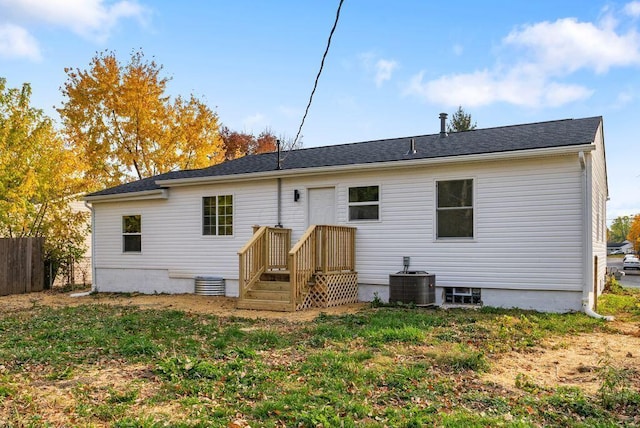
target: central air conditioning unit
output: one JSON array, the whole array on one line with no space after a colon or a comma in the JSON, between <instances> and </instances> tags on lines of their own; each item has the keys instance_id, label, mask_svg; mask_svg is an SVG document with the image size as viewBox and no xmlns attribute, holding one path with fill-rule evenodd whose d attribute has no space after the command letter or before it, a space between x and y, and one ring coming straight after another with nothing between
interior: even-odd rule
<instances>
[{"instance_id":1,"label":"central air conditioning unit","mask_svg":"<svg viewBox=\"0 0 640 428\"><path fill-rule=\"evenodd\" d=\"M401 271L394 274L389 274L389 302L413 303L418 306L424 306L435 305L436 301L435 287L436 285L435 274L430 274L424 271Z\"/></svg>"}]
</instances>

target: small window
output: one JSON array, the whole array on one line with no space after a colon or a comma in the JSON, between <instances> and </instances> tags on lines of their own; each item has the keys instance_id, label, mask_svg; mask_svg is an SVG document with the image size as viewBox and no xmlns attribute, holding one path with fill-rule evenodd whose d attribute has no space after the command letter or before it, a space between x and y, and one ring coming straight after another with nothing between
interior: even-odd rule
<instances>
[{"instance_id":1,"label":"small window","mask_svg":"<svg viewBox=\"0 0 640 428\"><path fill-rule=\"evenodd\" d=\"M473 193L473 179L466 179L464 180L438 181L436 184L437 192L437 238L474 238Z\"/></svg>"},{"instance_id":2,"label":"small window","mask_svg":"<svg viewBox=\"0 0 640 428\"><path fill-rule=\"evenodd\" d=\"M141 252L141 215L132 215L130 216L123 216L122 226L123 242L123 252Z\"/></svg>"},{"instance_id":3,"label":"small window","mask_svg":"<svg viewBox=\"0 0 640 428\"><path fill-rule=\"evenodd\" d=\"M478 305L482 304L481 297L481 289L477 288L453 287L445 288L445 303L463 304L467 304Z\"/></svg>"},{"instance_id":4,"label":"small window","mask_svg":"<svg viewBox=\"0 0 640 428\"><path fill-rule=\"evenodd\" d=\"M379 220L379 186L365 186L363 187L349 187L349 221L375 220Z\"/></svg>"},{"instance_id":5,"label":"small window","mask_svg":"<svg viewBox=\"0 0 640 428\"><path fill-rule=\"evenodd\" d=\"M220 196L203 197L203 235L209 235L228 236L233 235L233 195L218 195Z\"/></svg>"}]
</instances>

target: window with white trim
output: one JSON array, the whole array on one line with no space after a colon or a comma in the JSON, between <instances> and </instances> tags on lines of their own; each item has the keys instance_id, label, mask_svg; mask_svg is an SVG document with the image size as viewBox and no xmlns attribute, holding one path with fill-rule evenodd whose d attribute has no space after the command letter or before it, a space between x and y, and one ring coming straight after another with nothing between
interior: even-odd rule
<instances>
[{"instance_id":1,"label":"window with white trim","mask_svg":"<svg viewBox=\"0 0 640 428\"><path fill-rule=\"evenodd\" d=\"M436 184L437 203L436 208L436 235L437 239L446 238L474 238L474 232L473 185L473 179L464 179L460 180L437 181Z\"/></svg>"},{"instance_id":2,"label":"window with white trim","mask_svg":"<svg viewBox=\"0 0 640 428\"><path fill-rule=\"evenodd\" d=\"M215 196L203 197L203 235L229 236L233 235L233 195L219 195Z\"/></svg>"},{"instance_id":3,"label":"window with white trim","mask_svg":"<svg viewBox=\"0 0 640 428\"><path fill-rule=\"evenodd\" d=\"M349 221L356 221L379 220L379 186L364 186L360 187L350 187L348 196L349 206Z\"/></svg>"},{"instance_id":4,"label":"window with white trim","mask_svg":"<svg viewBox=\"0 0 640 428\"><path fill-rule=\"evenodd\" d=\"M123 252L141 252L141 215L129 215L121 217L122 219Z\"/></svg>"}]
</instances>

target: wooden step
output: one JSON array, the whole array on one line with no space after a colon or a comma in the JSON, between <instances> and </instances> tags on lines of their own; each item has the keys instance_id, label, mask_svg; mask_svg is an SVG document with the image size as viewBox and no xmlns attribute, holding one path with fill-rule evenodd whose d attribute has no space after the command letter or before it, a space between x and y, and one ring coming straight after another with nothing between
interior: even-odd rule
<instances>
[{"instance_id":1,"label":"wooden step","mask_svg":"<svg viewBox=\"0 0 640 428\"><path fill-rule=\"evenodd\" d=\"M290 283L285 281L257 281L253 286L252 290L260 290L281 291L290 291Z\"/></svg>"},{"instance_id":2,"label":"wooden step","mask_svg":"<svg viewBox=\"0 0 640 428\"><path fill-rule=\"evenodd\" d=\"M289 281L290 279L290 274L288 270L283 270L279 271L269 271L265 272L261 275L260 279L264 281Z\"/></svg>"},{"instance_id":3,"label":"wooden step","mask_svg":"<svg viewBox=\"0 0 640 428\"><path fill-rule=\"evenodd\" d=\"M245 297L246 299L259 300L267 300L284 302L288 302L290 297L290 292L287 290L271 290L257 289L247 290Z\"/></svg>"},{"instance_id":4,"label":"wooden step","mask_svg":"<svg viewBox=\"0 0 640 428\"><path fill-rule=\"evenodd\" d=\"M289 302L275 301L270 300L248 299L242 299L237 301L237 308L240 309L267 310L271 311L288 312L292 311L291 305Z\"/></svg>"}]
</instances>

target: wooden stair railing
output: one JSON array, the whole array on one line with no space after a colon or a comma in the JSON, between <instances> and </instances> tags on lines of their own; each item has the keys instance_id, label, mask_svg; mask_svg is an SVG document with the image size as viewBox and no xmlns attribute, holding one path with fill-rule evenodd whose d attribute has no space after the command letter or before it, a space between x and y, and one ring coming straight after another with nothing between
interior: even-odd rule
<instances>
[{"instance_id":1,"label":"wooden stair railing","mask_svg":"<svg viewBox=\"0 0 640 428\"><path fill-rule=\"evenodd\" d=\"M311 225L289 253L289 265L291 288L291 295L290 302L292 306L291 311L295 311L307 291L309 282L316 272L342 272L355 270L355 228L343 226L319 225Z\"/></svg>"},{"instance_id":2,"label":"wooden stair railing","mask_svg":"<svg viewBox=\"0 0 640 428\"><path fill-rule=\"evenodd\" d=\"M309 297L310 283L316 274L338 274L348 272L355 272L355 228L351 227L326 225L312 225L305 232L298 242L291 249L291 229L254 226L254 234L239 252L239 306L255 309L259 308L296 311L304 300Z\"/></svg>"},{"instance_id":3,"label":"wooden stair railing","mask_svg":"<svg viewBox=\"0 0 640 428\"><path fill-rule=\"evenodd\" d=\"M287 258L288 250L291 245L291 230L287 229L262 226L260 227L254 227L254 233L252 237L243 247L238 253L239 257L239 294L240 299L245 299L247 291L260 280L261 275L270 271L282 271L287 269Z\"/></svg>"},{"instance_id":4,"label":"wooden stair railing","mask_svg":"<svg viewBox=\"0 0 640 428\"><path fill-rule=\"evenodd\" d=\"M317 225L312 225L307 230L293 248L289 252L290 288L290 297L291 311L296 311L299 298L303 296L304 290L312 276L316 270L317 255L316 234Z\"/></svg>"},{"instance_id":5,"label":"wooden stair railing","mask_svg":"<svg viewBox=\"0 0 640 428\"><path fill-rule=\"evenodd\" d=\"M265 242L266 246L266 271L268 272L288 270L288 253L291 247L291 229L280 228L276 227L267 227L267 238Z\"/></svg>"}]
</instances>

